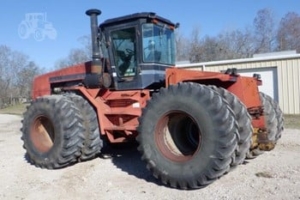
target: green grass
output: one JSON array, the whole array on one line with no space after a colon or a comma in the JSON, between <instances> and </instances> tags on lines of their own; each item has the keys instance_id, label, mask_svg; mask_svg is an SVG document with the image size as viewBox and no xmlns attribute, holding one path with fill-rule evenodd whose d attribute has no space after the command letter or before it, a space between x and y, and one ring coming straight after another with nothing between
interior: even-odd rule
<instances>
[{"instance_id":1,"label":"green grass","mask_svg":"<svg viewBox=\"0 0 300 200\"><path fill-rule=\"evenodd\" d=\"M25 112L27 104L16 104L18 105L8 107L3 109L0 109L0 114L6 114L21 115Z\"/></svg>"},{"instance_id":2,"label":"green grass","mask_svg":"<svg viewBox=\"0 0 300 200\"><path fill-rule=\"evenodd\" d=\"M296 129L300 129L300 115L284 115L284 127L287 128Z\"/></svg>"}]
</instances>

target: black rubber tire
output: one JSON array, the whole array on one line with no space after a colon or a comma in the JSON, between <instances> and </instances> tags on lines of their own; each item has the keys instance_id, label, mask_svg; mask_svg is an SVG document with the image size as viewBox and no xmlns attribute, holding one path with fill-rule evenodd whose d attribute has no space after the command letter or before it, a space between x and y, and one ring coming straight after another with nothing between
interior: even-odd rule
<instances>
[{"instance_id":1,"label":"black rubber tire","mask_svg":"<svg viewBox=\"0 0 300 200\"><path fill-rule=\"evenodd\" d=\"M238 127L228 103L216 92L206 86L194 83L180 83L162 89L151 98L143 110L142 115L139 119L140 124L138 128L139 134L137 137L139 144L138 150L142 153L142 158L147 164L147 168L153 173L154 177L158 178L165 184L175 188L188 189L194 189L203 187L209 184L229 171L233 155L237 145L237 136ZM196 136L199 140L195 148L185 139L188 144L182 143L182 138L189 138L184 119L180 121L180 115L191 117L190 118L198 130ZM186 148L194 148L192 153L186 154L178 149L185 145ZM163 134L161 132L167 129L168 131ZM173 134L179 133L178 136ZM160 125L164 123L166 126ZM169 145L173 145L171 149ZM172 148L177 148L177 151Z\"/></svg>"},{"instance_id":2,"label":"black rubber tire","mask_svg":"<svg viewBox=\"0 0 300 200\"><path fill-rule=\"evenodd\" d=\"M278 123L277 128L278 126L277 131L277 133L275 138L276 140L276 142L281 138L283 130L284 130L284 118L283 113L277 102L276 103L273 99L275 111L276 112L276 116Z\"/></svg>"},{"instance_id":3,"label":"black rubber tire","mask_svg":"<svg viewBox=\"0 0 300 200\"><path fill-rule=\"evenodd\" d=\"M79 109L83 119L83 125L85 129L84 136L83 147L81 151L80 161L84 161L93 159L99 155L103 146L103 142L100 137L99 125L98 120L97 114L95 110L89 103L87 100L80 96L75 94L70 94L66 95L72 100Z\"/></svg>"},{"instance_id":4,"label":"black rubber tire","mask_svg":"<svg viewBox=\"0 0 300 200\"><path fill-rule=\"evenodd\" d=\"M260 93L260 99L264 108L265 126L266 124L267 131L269 132L268 137L269 140L275 142L276 142L276 136L278 133L278 125L277 114L273 105L273 101L271 97L261 92Z\"/></svg>"},{"instance_id":5,"label":"black rubber tire","mask_svg":"<svg viewBox=\"0 0 300 200\"><path fill-rule=\"evenodd\" d=\"M223 88L219 88L214 86L210 86L213 90L217 91L228 103L233 112L234 112L235 118L238 124L238 129L239 137L238 144L237 148L235 152L235 156L233 161L230 166L236 166L240 164L244 163L246 156L249 152L252 142L252 136L253 130L252 123L252 119L248 112L246 107L234 94Z\"/></svg>"},{"instance_id":6,"label":"black rubber tire","mask_svg":"<svg viewBox=\"0 0 300 200\"><path fill-rule=\"evenodd\" d=\"M26 157L29 162L34 165L41 168L55 169L64 167L76 163L80 154L80 150L82 147L82 140L81 133L84 132L83 124L83 119L82 119L78 109L74 104L74 103L64 96L56 95L52 95L39 98L33 101L24 114L23 125L21 129L22 133L22 139L24 143L23 147L26 149Z\"/></svg>"},{"instance_id":7,"label":"black rubber tire","mask_svg":"<svg viewBox=\"0 0 300 200\"><path fill-rule=\"evenodd\" d=\"M261 92L260 95L262 95L271 105L275 111L276 115L277 125L277 131L275 137L275 141L277 142L281 137L281 135L284 129L284 120L283 113L279 106L279 105L273 98L266 94Z\"/></svg>"}]
</instances>

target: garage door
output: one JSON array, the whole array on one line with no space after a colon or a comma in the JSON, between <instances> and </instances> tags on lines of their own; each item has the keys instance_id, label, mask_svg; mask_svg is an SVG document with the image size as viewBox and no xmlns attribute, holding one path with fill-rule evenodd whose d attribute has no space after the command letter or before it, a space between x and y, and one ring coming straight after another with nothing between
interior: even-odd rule
<instances>
[{"instance_id":1,"label":"garage door","mask_svg":"<svg viewBox=\"0 0 300 200\"><path fill-rule=\"evenodd\" d=\"M263 86L259 86L259 90L269 95L270 96L278 102L278 82L277 71L277 67L267 67L269 68L264 68L246 69L239 69L238 71L241 75L248 76L252 77L254 73L260 74L263 82Z\"/></svg>"}]
</instances>

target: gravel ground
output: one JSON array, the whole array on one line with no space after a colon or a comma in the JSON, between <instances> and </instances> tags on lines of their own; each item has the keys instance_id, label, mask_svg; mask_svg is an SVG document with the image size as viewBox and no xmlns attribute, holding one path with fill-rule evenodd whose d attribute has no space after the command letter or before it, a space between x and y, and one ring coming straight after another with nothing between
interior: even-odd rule
<instances>
[{"instance_id":1,"label":"gravel ground","mask_svg":"<svg viewBox=\"0 0 300 200\"><path fill-rule=\"evenodd\" d=\"M129 199L228 199L300 199L300 130L286 129L275 150L267 152L246 164L240 166L231 172L207 187L199 190L194 190L188 191L172 189L162 185L152 177L141 160L136 148L129 148L112 150L113 156L107 159L99 158L63 169L59 170L50 170L40 169L33 166L26 162L24 158L24 151L20 138L21 134L19 130L21 126L20 117L11 115L0 115L0 150L1 154L0 175L0 199L28 199L32 200L49 199L120 199L124 200Z\"/></svg>"}]
</instances>

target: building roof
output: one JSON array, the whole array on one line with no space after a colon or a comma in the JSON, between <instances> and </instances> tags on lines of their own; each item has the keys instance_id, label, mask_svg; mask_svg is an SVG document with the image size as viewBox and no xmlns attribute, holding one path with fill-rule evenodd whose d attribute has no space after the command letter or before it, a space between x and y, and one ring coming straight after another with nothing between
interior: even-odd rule
<instances>
[{"instance_id":1,"label":"building roof","mask_svg":"<svg viewBox=\"0 0 300 200\"><path fill-rule=\"evenodd\" d=\"M266 56L259 56L251 58L238 59L228 60L215 61L207 62L194 63L186 64L180 64L176 65L176 67L183 68L192 68L202 66L208 67L210 66L223 65L237 63L244 63L257 62L261 61L262 62L264 61L281 60L289 59L300 58L300 54L292 54L288 55L284 54L283 55L273 54L266 54Z\"/></svg>"}]
</instances>

